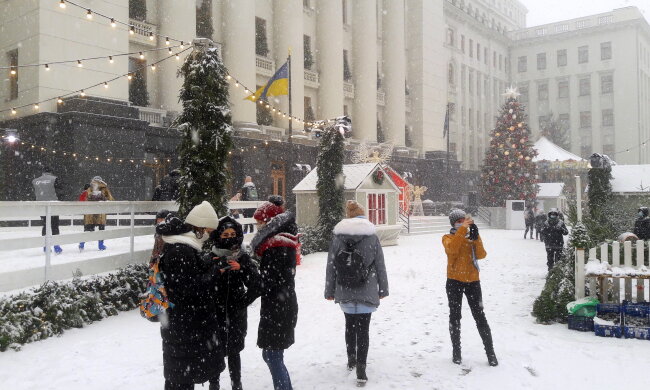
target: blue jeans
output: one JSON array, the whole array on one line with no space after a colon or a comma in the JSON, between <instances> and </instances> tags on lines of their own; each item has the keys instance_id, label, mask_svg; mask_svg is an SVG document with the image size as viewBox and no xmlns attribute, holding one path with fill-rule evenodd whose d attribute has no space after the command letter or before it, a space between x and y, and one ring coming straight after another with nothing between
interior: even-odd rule
<instances>
[{"instance_id":1,"label":"blue jeans","mask_svg":"<svg viewBox=\"0 0 650 390\"><path fill-rule=\"evenodd\" d=\"M284 350L271 350L263 349L262 357L267 364L271 373L274 387L275 390L292 390L292 387L290 377L283 360Z\"/></svg>"}]
</instances>

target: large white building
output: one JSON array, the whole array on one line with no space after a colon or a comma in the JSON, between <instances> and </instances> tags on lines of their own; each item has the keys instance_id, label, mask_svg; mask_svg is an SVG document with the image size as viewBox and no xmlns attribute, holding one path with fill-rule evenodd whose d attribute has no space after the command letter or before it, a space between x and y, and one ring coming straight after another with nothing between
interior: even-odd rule
<instances>
[{"instance_id":1,"label":"large white building","mask_svg":"<svg viewBox=\"0 0 650 390\"><path fill-rule=\"evenodd\" d=\"M613 156L620 163L647 163L650 148L636 147L650 137L648 96L650 92L648 24L636 8L628 7L603 14L526 29L526 8L517 0L85 0L74 1L83 7L59 7L59 0L7 0L0 3L0 66L51 64L3 71L0 97L0 119L27 116L40 111L57 111L56 101L17 109L13 114L11 109L99 84L85 94L138 103L141 117L155 123L179 109L178 92L181 82L176 76L179 61L170 60L139 74L149 95L145 105L126 77L111 81L105 89L102 82L169 56L164 36L190 43L195 37L208 37L218 44L230 73L250 89L264 85L292 50L293 114L306 119L324 119L346 114L353 118L354 138L374 142L381 138L398 146L398 153L425 156L425 152L446 150L443 127L447 103L451 102L450 149L468 170L479 169L506 86L518 85L529 108L530 127L538 135L541 123L553 113L570 128L572 152L585 156L592 151L610 153L631 149ZM231 88L234 120L239 129L255 129L258 121L271 125L268 129L282 132L287 120L265 116L258 105L244 99L243 88ZM103 56L81 63L54 64L58 61ZM272 102L288 112L286 96ZM128 24L113 27L102 14ZM134 53L109 60L105 56L119 53Z\"/></svg>"}]
</instances>

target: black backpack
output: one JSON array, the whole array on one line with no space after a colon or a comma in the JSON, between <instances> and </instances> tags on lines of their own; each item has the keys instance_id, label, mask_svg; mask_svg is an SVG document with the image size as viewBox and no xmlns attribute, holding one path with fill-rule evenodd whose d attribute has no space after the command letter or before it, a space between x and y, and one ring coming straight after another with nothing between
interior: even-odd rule
<instances>
[{"instance_id":1,"label":"black backpack","mask_svg":"<svg viewBox=\"0 0 650 390\"><path fill-rule=\"evenodd\" d=\"M368 267L365 266L363 257L356 247L357 243L353 241L347 241L345 244L345 248L341 249L336 255L334 261L336 272L336 277L337 283L344 287L353 288L359 287L363 285L367 282L370 271Z\"/></svg>"}]
</instances>

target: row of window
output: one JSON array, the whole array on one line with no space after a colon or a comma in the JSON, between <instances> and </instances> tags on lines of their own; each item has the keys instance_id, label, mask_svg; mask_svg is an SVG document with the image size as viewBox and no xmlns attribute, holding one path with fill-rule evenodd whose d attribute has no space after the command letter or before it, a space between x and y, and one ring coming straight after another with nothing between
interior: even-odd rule
<instances>
[{"instance_id":1,"label":"row of window","mask_svg":"<svg viewBox=\"0 0 650 390\"><path fill-rule=\"evenodd\" d=\"M476 53L476 58L479 62L482 60L486 66L489 63L490 51L487 47L481 47L481 43L477 42L475 44L473 39L469 39L469 42L467 46L468 50L468 54L470 58L474 58L474 54ZM502 54L498 54L496 51L492 51L492 60L491 60L493 68L500 70L505 70L507 73L507 59ZM447 44L451 46L456 47L455 31L448 27L447 34ZM466 40L465 35L461 34L460 41L460 49L464 55L466 52Z\"/></svg>"},{"instance_id":2,"label":"row of window","mask_svg":"<svg viewBox=\"0 0 650 390\"><path fill-rule=\"evenodd\" d=\"M612 59L612 42L602 42L600 45L601 60L608 60ZM589 63L589 46L578 46L578 64ZM567 53L567 49L561 49L556 52L557 67L562 67L567 66L568 62ZM537 53L537 70L545 70L547 67L547 53ZM528 56L520 56L518 59L518 73L528 72Z\"/></svg>"},{"instance_id":3,"label":"row of window","mask_svg":"<svg viewBox=\"0 0 650 390\"><path fill-rule=\"evenodd\" d=\"M614 127L614 114L613 109L603 109L601 112L601 127ZM582 129L592 129L592 111L580 111L580 118L579 127ZM570 116L568 113L558 114L558 122L565 128L570 128ZM544 129L552 118L546 115L547 116L539 116L538 121L539 129Z\"/></svg>"},{"instance_id":4,"label":"row of window","mask_svg":"<svg viewBox=\"0 0 650 390\"><path fill-rule=\"evenodd\" d=\"M612 74L605 74L600 76L601 94L612 94L614 89L613 76ZM591 96L591 79L587 77L579 79L579 96ZM537 101L545 101L549 100L549 92L548 83L543 83L537 84ZM557 82L558 98L569 98L569 80L561 80ZM521 95L519 100L526 104L529 100L529 86L520 86L519 91Z\"/></svg>"}]
</instances>

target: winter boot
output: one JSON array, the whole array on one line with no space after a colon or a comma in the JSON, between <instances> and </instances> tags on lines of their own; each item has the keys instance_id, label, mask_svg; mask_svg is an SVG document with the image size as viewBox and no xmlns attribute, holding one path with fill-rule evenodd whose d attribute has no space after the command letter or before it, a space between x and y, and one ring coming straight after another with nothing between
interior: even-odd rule
<instances>
[{"instance_id":1,"label":"winter boot","mask_svg":"<svg viewBox=\"0 0 650 390\"><path fill-rule=\"evenodd\" d=\"M234 390L243 390L242 384L241 381L231 381L231 389Z\"/></svg>"},{"instance_id":2,"label":"winter boot","mask_svg":"<svg viewBox=\"0 0 650 390\"><path fill-rule=\"evenodd\" d=\"M108 248L104 245L104 241L103 240L99 240L98 243L98 249L101 251L105 250Z\"/></svg>"},{"instance_id":3,"label":"winter boot","mask_svg":"<svg viewBox=\"0 0 650 390\"><path fill-rule=\"evenodd\" d=\"M348 360L347 365L348 371L352 371L356 366L357 365L356 358L354 355L348 355Z\"/></svg>"},{"instance_id":4,"label":"winter boot","mask_svg":"<svg viewBox=\"0 0 650 390\"><path fill-rule=\"evenodd\" d=\"M62 249L59 245L55 245L54 248L54 250L56 254L60 254L62 253Z\"/></svg>"},{"instance_id":5,"label":"winter boot","mask_svg":"<svg viewBox=\"0 0 650 390\"><path fill-rule=\"evenodd\" d=\"M488 353L487 351L487 356L489 365L494 367L497 366L498 366L498 361L494 351L489 351Z\"/></svg>"},{"instance_id":6,"label":"winter boot","mask_svg":"<svg viewBox=\"0 0 650 390\"><path fill-rule=\"evenodd\" d=\"M85 244L84 242L80 242L78 246L79 250L82 251L84 250Z\"/></svg>"},{"instance_id":7,"label":"winter boot","mask_svg":"<svg viewBox=\"0 0 650 390\"><path fill-rule=\"evenodd\" d=\"M209 381L209 390L220 390L220 383L219 379L214 380L214 379ZM235 389L234 386L233 389Z\"/></svg>"},{"instance_id":8,"label":"winter boot","mask_svg":"<svg viewBox=\"0 0 650 390\"><path fill-rule=\"evenodd\" d=\"M358 363L356 366L357 379L357 383L361 383L365 384L368 380L366 373L366 364Z\"/></svg>"},{"instance_id":9,"label":"winter boot","mask_svg":"<svg viewBox=\"0 0 650 390\"><path fill-rule=\"evenodd\" d=\"M461 348L459 347L453 347L452 358L452 362L455 364L459 364L459 366L462 362Z\"/></svg>"}]
</instances>

